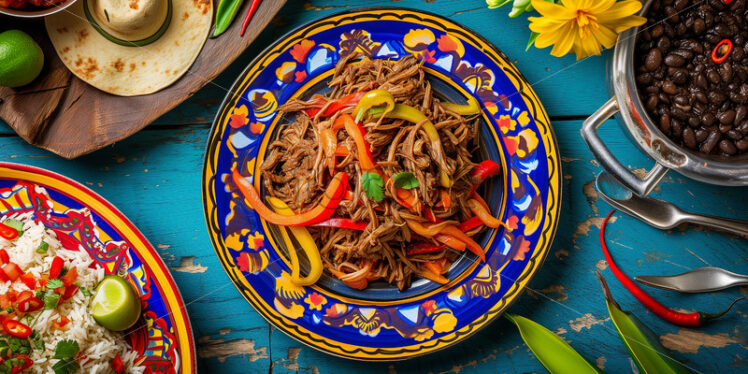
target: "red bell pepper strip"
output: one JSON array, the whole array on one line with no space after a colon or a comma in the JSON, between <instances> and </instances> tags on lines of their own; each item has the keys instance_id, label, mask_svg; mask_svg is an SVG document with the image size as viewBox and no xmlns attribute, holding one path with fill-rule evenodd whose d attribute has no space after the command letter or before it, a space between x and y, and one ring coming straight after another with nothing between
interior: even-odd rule
<instances>
[{"instance_id":1,"label":"red bell pepper strip","mask_svg":"<svg viewBox=\"0 0 748 374\"><path fill-rule=\"evenodd\" d=\"M346 173L342 172L337 173L326 190L321 201L317 206L306 212L290 216L286 216L275 212L266 206L253 186L234 168L232 174L233 181L244 197L246 202L267 222L281 226L305 226L310 225L324 221L332 216L348 188L348 177Z\"/></svg>"},{"instance_id":2,"label":"red bell pepper strip","mask_svg":"<svg viewBox=\"0 0 748 374\"><path fill-rule=\"evenodd\" d=\"M477 181L474 185L472 191L475 191L482 182L486 179L493 176L498 175L501 170L501 166L494 161L490 160L484 160L473 168L470 175L474 176Z\"/></svg>"},{"instance_id":3,"label":"red bell pepper strip","mask_svg":"<svg viewBox=\"0 0 748 374\"><path fill-rule=\"evenodd\" d=\"M353 94L348 95L336 100L329 105L323 110L319 117L328 117L342 110L353 109L357 105L360 100L367 92L358 92ZM328 102L324 102L320 107L307 109L306 112L310 117L315 117L322 109L322 107Z\"/></svg>"},{"instance_id":4,"label":"red bell pepper strip","mask_svg":"<svg viewBox=\"0 0 748 374\"><path fill-rule=\"evenodd\" d=\"M447 246L443 244L436 244L429 242L423 242L418 242L411 245L406 249L406 255L411 256L423 254L427 254L434 253L441 251Z\"/></svg>"},{"instance_id":5,"label":"red bell pepper strip","mask_svg":"<svg viewBox=\"0 0 748 374\"><path fill-rule=\"evenodd\" d=\"M469 219L461 223L458 227L461 231L466 232L472 231L474 229L482 225L483 225L483 221L481 221L478 217L474 216Z\"/></svg>"},{"instance_id":6,"label":"red bell pepper strip","mask_svg":"<svg viewBox=\"0 0 748 374\"><path fill-rule=\"evenodd\" d=\"M366 221L354 221L348 218L330 218L324 221L316 223L312 226L340 228L362 231L370 224Z\"/></svg>"},{"instance_id":7,"label":"red bell pepper strip","mask_svg":"<svg viewBox=\"0 0 748 374\"><path fill-rule=\"evenodd\" d=\"M116 374L124 374L125 372L125 367L119 355L116 355L114 359L110 362L110 365Z\"/></svg>"},{"instance_id":8,"label":"red bell pepper strip","mask_svg":"<svg viewBox=\"0 0 748 374\"><path fill-rule=\"evenodd\" d=\"M7 318L2 321L2 325L5 331L10 335L17 338L26 339L31 335L32 331L30 327L21 322L8 318Z\"/></svg>"},{"instance_id":9,"label":"red bell pepper strip","mask_svg":"<svg viewBox=\"0 0 748 374\"><path fill-rule=\"evenodd\" d=\"M50 279L54 279L58 278L62 271L64 264L64 260L58 256L54 256L50 269L49 276Z\"/></svg>"},{"instance_id":10,"label":"red bell pepper strip","mask_svg":"<svg viewBox=\"0 0 748 374\"><path fill-rule=\"evenodd\" d=\"M10 279L1 268L0 271L0 282L5 282L10 281Z\"/></svg>"},{"instance_id":11,"label":"red bell pepper strip","mask_svg":"<svg viewBox=\"0 0 748 374\"><path fill-rule=\"evenodd\" d=\"M445 234L438 234L434 236L435 240L446 245L451 248L461 252L465 250L467 246L464 242L458 239L453 236Z\"/></svg>"},{"instance_id":12,"label":"red bell pepper strip","mask_svg":"<svg viewBox=\"0 0 748 374\"><path fill-rule=\"evenodd\" d=\"M0 249L0 265L4 265L9 263L10 261L9 255L5 249Z\"/></svg>"},{"instance_id":13,"label":"red bell pepper strip","mask_svg":"<svg viewBox=\"0 0 748 374\"><path fill-rule=\"evenodd\" d=\"M17 264L10 262L2 267L2 270L8 278L12 281L16 281L20 276L24 274L23 272Z\"/></svg>"},{"instance_id":14,"label":"red bell pepper strip","mask_svg":"<svg viewBox=\"0 0 748 374\"><path fill-rule=\"evenodd\" d=\"M19 234L18 230L5 224L1 223L0 224L0 237L3 237L4 239L11 240L16 239L19 235Z\"/></svg>"}]
</instances>

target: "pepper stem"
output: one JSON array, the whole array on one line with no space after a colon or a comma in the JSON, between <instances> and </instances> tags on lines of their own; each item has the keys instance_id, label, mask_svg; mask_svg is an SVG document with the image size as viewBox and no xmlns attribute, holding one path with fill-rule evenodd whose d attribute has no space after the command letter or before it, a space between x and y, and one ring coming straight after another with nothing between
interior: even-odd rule
<instances>
[{"instance_id":1,"label":"pepper stem","mask_svg":"<svg viewBox=\"0 0 748 374\"><path fill-rule=\"evenodd\" d=\"M699 312L699 316L701 320L705 322L714 319L718 318L724 315L738 302L742 300L747 300L748 298L748 297L741 297L736 299L726 308L726 309L718 313L707 313Z\"/></svg>"}]
</instances>

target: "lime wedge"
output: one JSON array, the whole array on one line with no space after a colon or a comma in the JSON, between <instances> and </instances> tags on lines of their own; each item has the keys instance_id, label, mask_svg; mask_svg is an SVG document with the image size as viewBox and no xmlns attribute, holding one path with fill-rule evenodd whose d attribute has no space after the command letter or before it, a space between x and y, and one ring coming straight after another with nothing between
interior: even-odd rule
<instances>
[{"instance_id":1,"label":"lime wedge","mask_svg":"<svg viewBox=\"0 0 748 374\"><path fill-rule=\"evenodd\" d=\"M93 317L99 324L108 329L114 331L122 331L134 325L140 317L141 311L141 303L138 295L129 282L119 276L111 275L107 275L99 284L96 289L96 293L93 299L91 307L91 313Z\"/></svg>"}]
</instances>

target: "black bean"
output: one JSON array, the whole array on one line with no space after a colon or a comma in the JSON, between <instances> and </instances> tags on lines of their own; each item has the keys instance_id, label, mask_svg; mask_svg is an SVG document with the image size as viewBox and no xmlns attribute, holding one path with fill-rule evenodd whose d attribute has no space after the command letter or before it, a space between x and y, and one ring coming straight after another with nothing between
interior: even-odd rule
<instances>
[{"instance_id":1,"label":"black bean","mask_svg":"<svg viewBox=\"0 0 748 374\"><path fill-rule=\"evenodd\" d=\"M701 144L700 151L707 154L711 152L720 140L721 136L720 131L714 130L708 135L705 141Z\"/></svg>"},{"instance_id":2,"label":"black bean","mask_svg":"<svg viewBox=\"0 0 748 374\"><path fill-rule=\"evenodd\" d=\"M717 105L720 105L727 99L725 95L720 92L715 91L711 91L708 95L709 101Z\"/></svg>"},{"instance_id":3,"label":"black bean","mask_svg":"<svg viewBox=\"0 0 748 374\"><path fill-rule=\"evenodd\" d=\"M665 15L669 16L668 17L666 21L672 24L675 24L679 22L680 18L677 11L671 6L666 6L664 10L665 10Z\"/></svg>"},{"instance_id":4,"label":"black bean","mask_svg":"<svg viewBox=\"0 0 748 374\"><path fill-rule=\"evenodd\" d=\"M697 143L698 142L703 142L708 136L709 132L707 131L702 128L703 129L698 129L694 131Z\"/></svg>"},{"instance_id":5,"label":"black bean","mask_svg":"<svg viewBox=\"0 0 748 374\"><path fill-rule=\"evenodd\" d=\"M736 116L736 111L734 110L729 110L718 114L717 117L720 123L724 125L730 125L733 123Z\"/></svg>"},{"instance_id":6,"label":"black bean","mask_svg":"<svg viewBox=\"0 0 748 374\"><path fill-rule=\"evenodd\" d=\"M657 95L652 95L648 97L646 104L646 108L650 111L654 111L659 103L659 101Z\"/></svg>"},{"instance_id":7,"label":"black bean","mask_svg":"<svg viewBox=\"0 0 748 374\"><path fill-rule=\"evenodd\" d=\"M705 89L708 87L708 83L706 78L704 74L700 73L695 76L694 80L694 84L698 87Z\"/></svg>"},{"instance_id":8,"label":"black bean","mask_svg":"<svg viewBox=\"0 0 748 374\"><path fill-rule=\"evenodd\" d=\"M690 105L690 101L688 97L684 95L676 95L673 100L675 103L681 106L686 106Z\"/></svg>"},{"instance_id":9,"label":"black bean","mask_svg":"<svg viewBox=\"0 0 748 374\"><path fill-rule=\"evenodd\" d=\"M715 84L719 84L721 80L721 77L717 71L713 70L709 70L707 73L707 77L709 80L711 82Z\"/></svg>"},{"instance_id":10,"label":"black bean","mask_svg":"<svg viewBox=\"0 0 748 374\"><path fill-rule=\"evenodd\" d=\"M652 38L659 38L663 35L664 31L664 27L662 24L658 24L656 25L650 29L650 34Z\"/></svg>"},{"instance_id":11,"label":"black bean","mask_svg":"<svg viewBox=\"0 0 748 374\"><path fill-rule=\"evenodd\" d=\"M663 114L660 118L659 127L663 133L668 134L670 134L670 128L671 120L669 115L667 114Z\"/></svg>"},{"instance_id":12,"label":"black bean","mask_svg":"<svg viewBox=\"0 0 748 374\"><path fill-rule=\"evenodd\" d=\"M672 67L680 67L686 64L686 58L676 54L668 54L664 59L665 64Z\"/></svg>"},{"instance_id":13,"label":"black bean","mask_svg":"<svg viewBox=\"0 0 748 374\"><path fill-rule=\"evenodd\" d=\"M728 63L722 63L719 69L719 73L721 77L723 82L728 83L732 80L733 72L732 65Z\"/></svg>"},{"instance_id":14,"label":"black bean","mask_svg":"<svg viewBox=\"0 0 748 374\"><path fill-rule=\"evenodd\" d=\"M682 136L685 144L688 148L695 149L696 145L696 140L694 132L692 128L688 127L683 130Z\"/></svg>"},{"instance_id":15,"label":"black bean","mask_svg":"<svg viewBox=\"0 0 748 374\"><path fill-rule=\"evenodd\" d=\"M694 20L693 29L693 30L696 35L700 35L705 31L706 27L704 20L698 18Z\"/></svg>"},{"instance_id":16,"label":"black bean","mask_svg":"<svg viewBox=\"0 0 748 374\"><path fill-rule=\"evenodd\" d=\"M650 71L654 71L659 67L662 62L662 52L657 48L653 48L648 52L645 62L645 67Z\"/></svg>"},{"instance_id":17,"label":"black bean","mask_svg":"<svg viewBox=\"0 0 748 374\"><path fill-rule=\"evenodd\" d=\"M688 119L688 125L693 128L697 128L699 126L701 122L698 116L693 116Z\"/></svg>"},{"instance_id":18,"label":"black bean","mask_svg":"<svg viewBox=\"0 0 748 374\"><path fill-rule=\"evenodd\" d=\"M737 151L735 145L732 141L725 139L721 141L720 140L719 146L720 150L725 153L729 155L734 155Z\"/></svg>"},{"instance_id":19,"label":"black bean","mask_svg":"<svg viewBox=\"0 0 748 374\"><path fill-rule=\"evenodd\" d=\"M748 150L748 139L745 139L745 138L736 142L736 145L739 150L744 152L744 151Z\"/></svg>"},{"instance_id":20,"label":"black bean","mask_svg":"<svg viewBox=\"0 0 748 374\"><path fill-rule=\"evenodd\" d=\"M721 133L726 133L733 128L731 124L719 124L718 128Z\"/></svg>"},{"instance_id":21,"label":"black bean","mask_svg":"<svg viewBox=\"0 0 748 374\"><path fill-rule=\"evenodd\" d=\"M636 80L638 84L647 85L651 83L652 81L652 75L648 73L642 73L638 75L637 76Z\"/></svg>"},{"instance_id":22,"label":"black bean","mask_svg":"<svg viewBox=\"0 0 748 374\"><path fill-rule=\"evenodd\" d=\"M662 36L661 38L657 40L656 45L656 47L660 49L661 51L665 50L669 50L671 46L671 40L666 36Z\"/></svg>"},{"instance_id":23,"label":"black bean","mask_svg":"<svg viewBox=\"0 0 748 374\"><path fill-rule=\"evenodd\" d=\"M733 130L729 130L726 134L728 137L734 140L738 140L742 139L743 135L743 134L736 130L732 129Z\"/></svg>"},{"instance_id":24,"label":"black bean","mask_svg":"<svg viewBox=\"0 0 748 374\"><path fill-rule=\"evenodd\" d=\"M714 124L716 120L716 117L711 113L705 113L702 117L701 119L702 123L706 126L710 126Z\"/></svg>"},{"instance_id":25,"label":"black bean","mask_svg":"<svg viewBox=\"0 0 748 374\"><path fill-rule=\"evenodd\" d=\"M745 120L739 124L736 128L736 129L745 135L748 134L748 120Z\"/></svg>"},{"instance_id":26,"label":"black bean","mask_svg":"<svg viewBox=\"0 0 748 374\"><path fill-rule=\"evenodd\" d=\"M678 89L676 85L671 81L668 80L662 83L662 90L666 93L670 95L674 95L678 93Z\"/></svg>"},{"instance_id":27,"label":"black bean","mask_svg":"<svg viewBox=\"0 0 748 374\"><path fill-rule=\"evenodd\" d=\"M737 125L745 119L748 114L748 107L743 105L739 106L735 109L735 115L734 124Z\"/></svg>"},{"instance_id":28,"label":"black bean","mask_svg":"<svg viewBox=\"0 0 748 374\"><path fill-rule=\"evenodd\" d=\"M671 80L678 85L682 85L688 82L688 74L682 71L677 71L672 75Z\"/></svg>"},{"instance_id":29,"label":"black bean","mask_svg":"<svg viewBox=\"0 0 748 374\"><path fill-rule=\"evenodd\" d=\"M694 98L700 102L704 104L708 103L708 100L707 95L700 91L698 91L694 93Z\"/></svg>"}]
</instances>

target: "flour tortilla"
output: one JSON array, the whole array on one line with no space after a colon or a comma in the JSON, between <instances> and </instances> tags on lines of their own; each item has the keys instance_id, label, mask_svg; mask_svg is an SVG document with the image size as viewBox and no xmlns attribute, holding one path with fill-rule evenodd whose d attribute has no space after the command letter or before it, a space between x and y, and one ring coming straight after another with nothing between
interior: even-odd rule
<instances>
[{"instance_id":1,"label":"flour tortilla","mask_svg":"<svg viewBox=\"0 0 748 374\"><path fill-rule=\"evenodd\" d=\"M133 96L149 94L160 90L170 85L186 73L197 57L210 31L213 11L213 0L172 0L173 8L171 23L166 32L155 42L141 47L133 46L122 46L109 41L91 26L87 20L83 10L83 1L78 1L64 11L45 18L46 29L55 48L62 61L76 76L100 90L116 95L125 96Z\"/></svg>"}]
</instances>

